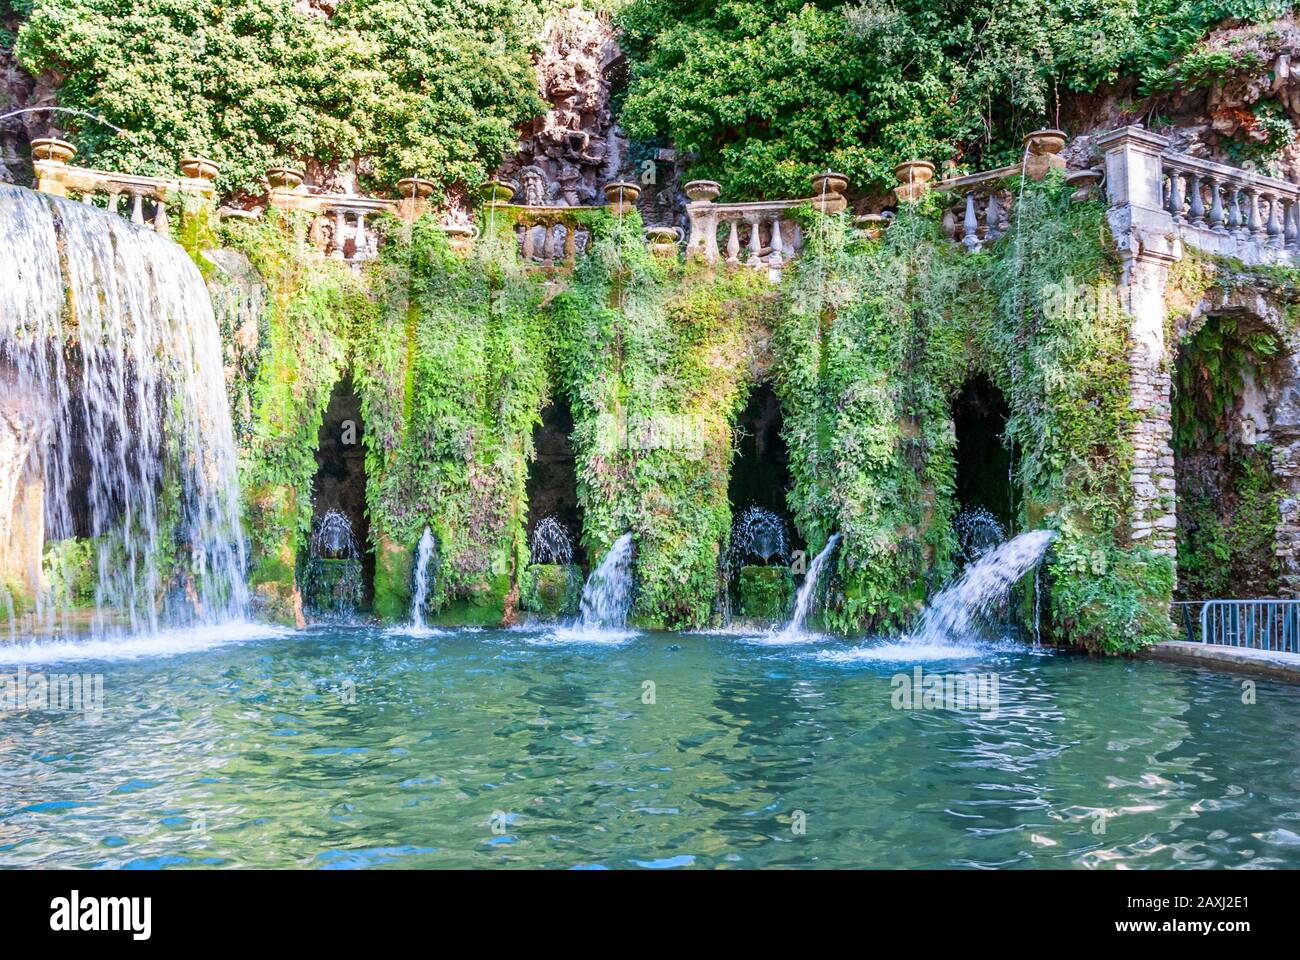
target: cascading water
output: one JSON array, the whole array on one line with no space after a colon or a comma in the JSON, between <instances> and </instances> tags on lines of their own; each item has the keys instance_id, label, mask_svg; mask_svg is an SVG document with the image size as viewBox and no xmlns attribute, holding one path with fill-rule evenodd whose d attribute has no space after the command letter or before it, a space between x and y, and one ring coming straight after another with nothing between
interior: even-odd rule
<instances>
[{"instance_id":1,"label":"cascading water","mask_svg":"<svg viewBox=\"0 0 1300 960\"><path fill-rule=\"evenodd\" d=\"M733 525L731 537L731 566L733 571L738 570L741 565L757 561L765 565L773 561L784 562L788 559L788 541L785 521L777 514L758 506L751 506L743 512Z\"/></svg>"},{"instance_id":2,"label":"cascading water","mask_svg":"<svg viewBox=\"0 0 1300 960\"><path fill-rule=\"evenodd\" d=\"M302 590L304 604L314 615L347 619L354 615L362 600L363 594L361 551L354 534L351 519L341 511L331 509L324 514L314 526L309 542L309 555L303 569Z\"/></svg>"},{"instance_id":3,"label":"cascading water","mask_svg":"<svg viewBox=\"0 0 1300 960\"><path fill-rule=\"evenodd\" d=\"M813 561L797 594L792 618L790 622L777 636L781 639L789 639L802 635L803 627L815 596L818 583L824 566L840 540L840 533L832 535Z\"/></svg>"},{"instance_id":4,"label":"cascading water","mask_svg":"<svg viewBox=\"0 0 1300 960\"><path fill-rule=\"evenodd\" d=\"M968 564L978 559L1005 542L1006 536L1001 522L985 507L975 507L962 509L954 519L952 526L957 539L959 556L962 561Z\"/></svg>"},{"instance_id":5,"label":"cascading water","mask_svg":"<svg viewBox=\"0 0 1300 960\"><path fill-rule=\"evenodd\" d=\"M953 645L975 639L980 625L994 605L1002 600L1014 584L1040 561L1055 534L1050 530L1037 530L1021 534L984 555L968 567L956 582L939 593L924 611L917 628L908 639L911 644L929 646Z\"/></svg>"},{"instance_id":6,"label":"cascading water","mask_svg":"<svg viewBox=\"0 0 1300 960\"><path fill-rule=\"evenodd\" d=\"M536 564L556 564L567 565L572 563L573 555L572 542L568 532L560 521L552 515L544 518L536 524L530 539L530 561Z\"/></svg>"},{"instance_id":7,"label":"cascading water","mask_svg":"<svg viewBox=\"0 0 1300 960\"><path fill-rule=\"evenodd\" d=\"M221 346L208 294L198 270L180 247L161 235L91 206L0 184L0 375L6 396L0 446L7 447L0 522L29 545L19 571L10 555L5 573L25 581L36 599L36 629L70 631L73 622L67 600L52 596L50 582L68 582L76 571L42 571L41 544L78 538L90 545L95 576L91 632L98 637L159 629L160 622L217 623L244 616L248 603L235 450L225 388Z\"/></svg>"},{"instance_id":8,"label":"cascading water","mask_svg":"<svg viewBox=\"0 0 1300 960\"><path fill-rule=\"evenodd\" d=\"M624 627L631 601L633 540L629 531L619 537L605 556L597 569L592 573L583 589L580 604L580 612L575 625L580 632L610 627L619 628Z\"/></svg>"},{"instance_id":9,"label":"cascading water","mask_svg":"<svg viewBox=\"0 0 1300 960\"><path fill-rule=\"evenodd\" d=\"M426 629L424 621L424 607L427 600L429 583L428 576L430 562L434 551L435 541L430 528L426 526L417 547L416 565L414 575L414 586L412 598L411 619L412 628L418 631Z\"/></svg>"}]
</instances>

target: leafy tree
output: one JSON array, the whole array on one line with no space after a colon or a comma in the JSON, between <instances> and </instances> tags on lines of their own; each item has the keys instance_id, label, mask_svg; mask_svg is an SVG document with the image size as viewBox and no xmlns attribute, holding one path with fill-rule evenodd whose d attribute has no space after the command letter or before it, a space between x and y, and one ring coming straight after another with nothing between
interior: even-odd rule
<instances>
[{"instance_id":1,"label":"leafy tree","mask_svg":"<svg viewBox=\"0 0 1300 960\"><path fill-rule=\"evenodd\" d=\"M632 66L622 119L631 136L645 140L671 140L698 157L693 174L722 181L732 199L806 192L810 173L828 163L859 184L891 182L894 163L912 157L986 167L1015 161L1024 132L1054 123L1057 101L1063 92L1089 90L1128 73L1139 77L1145 90L1159 84L1172 62L1192 48L1211 26L1230 16L1255 21L1279 15L1287 5L1279 0L1024 0L819 0L632 0L619 16Z\"/></svg>"},{"instance_id":2,"label":"leafy tree","mask_svg":"<svg viewBox=\"0 0 1300 960\"><path fill-rule=\"evenodd\" d=\"M514 140L513 126L540 110L529 56L534 27L502 0L346 0L331 20L300 15L288 0L34 0L30 15L19 31L15 50L31 71L53 70L62 77L60 105L88 111L131 133L125 137L106 125L78 118L61 120L75 135L84 160L108 167L158 174L174 172L178 156L198 151L221 163L223 190L256 190L267 166L313 162L326 167L355 163L362 176L380 189L413 172L446 183L480 180Z\"/></svg>"}]
</instances>

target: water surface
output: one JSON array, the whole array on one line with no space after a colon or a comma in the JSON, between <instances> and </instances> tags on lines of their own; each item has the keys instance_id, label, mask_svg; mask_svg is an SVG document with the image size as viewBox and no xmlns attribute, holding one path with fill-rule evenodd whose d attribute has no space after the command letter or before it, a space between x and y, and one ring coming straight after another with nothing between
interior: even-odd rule
<instances>
[{"instance_id":1,"label":"water surface","mask_svg":"<svg viewBox=\"0 0 1300 960\"><path fill-rule=\"evenodd\" d=\"M246 630L229 642L94 646L87 660L67 645L43 654L0 647L0 672L41 669L103 673L104 710L97 720L50 712L0 714L0 866L508 867L602 868L757 867L1193 867L1300 866L1300 688L1259 680L1253 704L1243 703L1242 679L1162 664L1036 653L1011 645L976 649L960 660L926 649L923 670L996 672L1000 702L996 718L971 711L893 710L891 676L915 669L905 649L869 650L835 639L776 646L739 635L624 634L606 644L534 630L463 630L410 635L365 628L319 628L304 632Z\"/></svg>"}]
</instances>

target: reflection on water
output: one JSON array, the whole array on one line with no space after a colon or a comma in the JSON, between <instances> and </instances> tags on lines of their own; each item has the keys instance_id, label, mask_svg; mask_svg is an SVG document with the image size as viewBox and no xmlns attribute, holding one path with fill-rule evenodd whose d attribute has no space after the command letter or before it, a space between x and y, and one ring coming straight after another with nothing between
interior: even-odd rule
<instances>
[{"instance_id":1,"label":"reflection on water","mask_svg":"<svg viewBox=\"0 0 1300 960\"><path fill-rule=\"evenodd\" d=\"M784 648L751 644L730 636L635 635L616 645L571 643L543 631L450 631L429 637L334 627L167 655L49 667L104 674L104 710L97 720L45 712L0 714L0 865L381 867L406 866L696 867L1300 866L1300 772L1292 745L1300 738L1300 689L1260 681L1254 705L1242 704L1241 679L1162 665L984 648L968 659L924 662L924 670L996 672L1001 702L995 719L973 711L891 709L891 676L915 668L893 649L833 641ZM801 810L807 831L791 830Z\"/></svg>"}]
</instances>

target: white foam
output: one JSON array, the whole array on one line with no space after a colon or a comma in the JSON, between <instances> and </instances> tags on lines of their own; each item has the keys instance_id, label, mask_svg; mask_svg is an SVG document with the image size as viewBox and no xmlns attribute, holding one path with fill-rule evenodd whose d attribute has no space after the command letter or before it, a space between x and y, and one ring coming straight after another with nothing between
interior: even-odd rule
<instances>
[{"instance_id":1,"label":"white foam","mask_svg":"<svg viewBox=\"0 0 1300 960\"><path fill-rule=\"evenodd\" d=\"M84 660L116 661L187 654L229 645L292 635L297 632L290 628L242 621L234 621L229 623L169 629L118 637L42 640L13 644L0 643L0 664L12 665L35 664Z\"/></svg>"},{"instance_id":2,"label":"white foam","mask_svg":"<svg viewBox=\"0 0 1300 960\"><path fill-rule=\"evenodd\" d=\"M639 635L638 631L626 629L570 626L560 626L525 638L527 643L539 645L562 645L569 644L580 645L584 644L589 645L618 646Z\"/></svg>"},{"instance_id":3,"label":"white foam","mask_svg":"<svg viewBox=\"0 0 1300 960\"><path fill-rule=\"evenodd\" d=\"M833 663L883 662L890 663L903 663L966 659L972 659L987 655L991 651L979 645L915 644L904 641L871 644L844 649L822 650L811 655L817 660Z\"/></svg>"}]
</instances>

